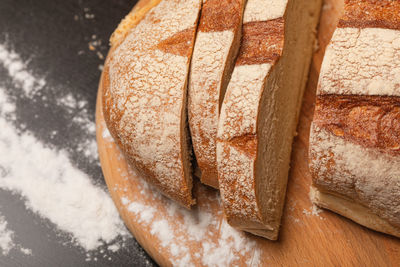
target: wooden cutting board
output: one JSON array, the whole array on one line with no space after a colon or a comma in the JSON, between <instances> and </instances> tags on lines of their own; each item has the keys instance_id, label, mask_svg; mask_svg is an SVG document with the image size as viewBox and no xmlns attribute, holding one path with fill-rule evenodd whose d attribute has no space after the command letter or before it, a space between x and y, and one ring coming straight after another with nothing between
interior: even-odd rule
<instances>
[{"instance_id":1,"label":"wooden cutting board","mask_svg":"<svg viewBox=\"0 0 400 267\"><path fill-rule=\"evenodd\" d=\"M292 159L286 202L279 241L273 242L234 230L227 224L223 214L218 192L195 182L194 193L199 203L192 211L185 210L162 196L128 167L123 156L106 129L102 112L101 90L98 94L96 115L98 148L103 172L111 195L126 225L146 251L162 266L222 265L307 266L400 266L400 240L362 227L345 218L328 211L322 211L313 206L309 199L309 190L311 179L307 164L307 155L309 131L313 113L316 86L325 48L331 37L343 5L342 0L326 0L322 13L318 36L319 47L314 56L307 88L303 102L302 111L298 127L298 136L294 139ZM138 4L142 4L149 0L141 0Z\"/></svg>"}]
</instances>

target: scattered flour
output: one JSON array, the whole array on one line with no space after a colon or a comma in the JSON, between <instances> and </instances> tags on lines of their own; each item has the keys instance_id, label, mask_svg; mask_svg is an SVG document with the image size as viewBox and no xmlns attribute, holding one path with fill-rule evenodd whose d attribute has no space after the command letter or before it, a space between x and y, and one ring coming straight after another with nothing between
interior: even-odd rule
<instances>
[{"instance_id":1,"label":"scattered flour","mask_svg":"<svg viewBox=\"0 0 400 267\"><path fill-rule=\"evenodd\" d=\"M97 145L95 137L96 132L95 125L87 109L88 103L83 100L78 100L75 96L68 92L66 95L56 99L57 106L59 107L68 114L73 115L71 123L76 127L80 129L87 134L87 138L76 145L76 151L84 155L92 161L98 161ZM44 90L51 90L45 86L47 86L45 78L36 76L28 68L28 64L22 60L20 56L14 52L9 50L5 45L0 44L0 63L7 71L14 84L22 89L24 96L28 98L31 98ZM42 98L45 101L47 97L45 93ZM60 90L64 92L69 90Z\"/></svg>"},{"instance_id":2,"label":"scattered flour","mask_svg":"<svg viewBox=\"0 0 400 267\"><path fill-rule=\"evenodd\" d=\"M14 233L10 230L7 227L7 223L4 218L5 217L0 216L0 248L3 255L7 255L9 252L15 245L13 241L13 237Z\"/></svg>"},{"instance_id":3,"label":"scattered flour","mask_svg":"<svg viewBox=\"0 0 400 267\"><path fill-rule=\"evenodd\" d=\"M20 85L24 92L28 96L33 96L36 92L44 87L46 83L43 78L38 79L33 76L27 69L27 63L22 61L19 56L19 55L11 51L8 51L4 45L0 45L0 63L5 67L9 74L13 79L16 84Z\"/></svg>"},{"instance_id":4,"label":"scattered flour","mask_svg":"<svg viewBox=\"0 0 400 267\"><path fill-rule=\"evenodd\" d=\"M138 175L131 169L131 178L138 188L140 196L136 196L136 199L131 200L124 196L121 199L121 203L126 206L128 210L134 214L138 223L149 231L159 242L160 247L168 252L171 256L171 261L174 266L192 266L198 264L209 266L235 266L239 265L240 259L244 257L248 259L245 265L252 266L259 266L261 259L261 252L255 241L250 239L245 233L236 230L227 224L226 219L221 219L222 209L214 210L209 204L200 200L201 197L207 197L209 201L215 201L221 204L218 193L214 192L206 196L206 191L202 188L198 189L205 191L198 194L199 198L199 204L196 208L190 211L183 208L171 201L167 200L150 185L141 179L134 179ZM117 186L113 189L125 192L125 188L120 188Z\"/></svg>"},{"instance_id":5,"label":"scattered flour","mask_svg":"<svg viewBox=\"0 0 400 267\"><path fill-rule=\"evenodd\" d=\"M117 236L127 234L112 201L106 192L92 184L89 177L84 173L73 166L67 155L64 151L56 151L42 144L28 132L18 133L14 126L4 118L0 116L0 151L8 151L0 154L0 166L3 171L0 177L0 188L18 193L26 200L26 206L43 217L48 219L57 225L59 229L72 234L74 239L84 248L88 250L96 249L104 242L108 243L113 241ZM0 106L1 113L5 113Z\"/></svg>"},{"instance_id":6,"label":"scattered flour","mask_svg":"<svg viewBox=\"0 0 400 267\"><path fill-rule=\"evenodd\" d=\"M113 139L110 132L109 131L107 127L104 127L104 129L102 133L103 140L104 138L107 141L112 142L113 140Z\"/></svg>"},{"instance_id":7,"label":"scattered flour","mask_svg":"<svg viewBox=\"0 0 400 267\"><path fill-rule=\"evenodd\" d=\"M33 255L32 252L32 250L30 249L24 248L20 248L21 252L26 255Z\"/></svg>"},{"instance_id":8,"label":"scattered flour","mask_svg":"<svg viewBox=\"0 0 400 267\"><path fill-rule=\"evenodd\" d=\"M86 7L82 10L84 11L84 15L85 19L94 19L95 17L95 15L94 14L90 12L90 8Z\"/></svg>"},{"instance_id":9,"label":"scattered flour","mask_svg":"<svg viewBox=\"0 0 400 267\"><path fill-rule=\"evenodd\" d=\"M0 86L0 150L0 158L0 188L20 195L25 202L26 207L56 225L58 229L69 234L73 242L89 252L94 250L103 245L107 245L109 249L114 252L120 249L123 245L118 243L120 239L124 240L128 233L109 195L102 189L92 183L90 177L72 164L67 151L55 149L42 143L31 132L19 130L15 114L16 106L15 99L8 95L6 89ZM9 50L5 46L0 44L0 67L4 67L16 88L21 89L23 97L30 99L42 90L48 89L44 78L36 77L27 67L27 63L22 61L19 55ZM66 113L74 114L72 121L77 127L87 134L87 140L77 145L76 150L81 152L92 160L97 160L97 148L95 140L95 125L87 113L85 101L79 101L71 94L67 94L56 102ZM5 229L6 225L1 219L0 234L2 251L9 251L12 247L12 234ZM32 254L29 249L20 250L27 255Z\"/></svg>"},{"instance_id":10,"label":"scattered flour","mask_svg":"<svg viewBox=\"0 0 400 267\"><path fill-rule=\"evenodd\" d=\"M26 255L32 255L32 250L30 249L25 248L20 245L16 244L15 243L13 239L15 234L14 233L14 232L9 229L8 230L8 225L4 217L0 214L0 253L5 256L13 249L17 248L21 251L20 252Z\"/></svg>"},{"instance_id":11,"label":"scattered flour","mask_svg":"<svg viewBox=\"0 0 400 267\"><path fill-rule=\"evenodd\" d=\"M314 204L310 210L304 209L303 210L303 214L305 214L307 216L316 216L322 220L324 220L324 218L320 216L320 213L324 211L315 205Z\"/></svg>"},{"instance_id":12,"label":"scattered flour","mask_svg":"<svg viewBox=\"0 0 400 267\"><path fill-rule=\"evenodd\" d=\"M117 244L112 244L114 245L110 245L106 248L109 250L113 252L117 252L120 248L121 247Z\"/></svg>"}]
</instances>

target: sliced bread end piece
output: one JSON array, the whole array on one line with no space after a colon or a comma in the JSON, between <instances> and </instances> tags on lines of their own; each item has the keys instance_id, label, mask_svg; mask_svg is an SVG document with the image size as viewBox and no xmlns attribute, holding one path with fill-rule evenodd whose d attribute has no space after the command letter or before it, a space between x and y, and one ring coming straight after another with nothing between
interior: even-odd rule
<instances>
[{"instance_id":1,"label":"sliced bread end piece","mask_svg":"<svg viewBox=\"0 0 400 267\"><path fill-rule=\"evenodd\" d=\"M187 80L197 27L197 23L201 7L201 0L163 0L161 1L148 1L146 5L134 10L125 20L114 35L114 42L107 59L103 75L103 112L108 129L126 157L129 164L133 167L146 179L165 195L188 208L196 202L192 197L192 172L190 164L190 156L189 137L187 123Z\"/></svg>"}]
</instances>

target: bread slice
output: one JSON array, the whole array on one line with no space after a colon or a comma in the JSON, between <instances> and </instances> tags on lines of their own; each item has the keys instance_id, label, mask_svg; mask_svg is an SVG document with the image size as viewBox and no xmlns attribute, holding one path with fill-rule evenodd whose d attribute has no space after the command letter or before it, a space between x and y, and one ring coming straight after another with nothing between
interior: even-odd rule
<instances>
[{"instance_id":1,"label":"bread slice","mask_svg":"<svg viewBox=\"0 0 400 267\"><path fill-rule=\"evenodd\" d=\"M277 239L280 226L280 221L284 204L292 143L296 128L303 93L307 79L315 37L315 32L321 6L321 0L296 1L292 0L248 0L244 15L243 38L241 49L222 106L218 129L217 154L219 182L223 205L228 222L233 226L245 231L273 240Z\"/></svg>"},{"instance_id":2,"label":"bread slice","mask_svg":"<svg viewBox=\"0 0 400 267\"><path fill-rule=\"evenodd\" d=\"M201 173L201 181L206 184L218 189L218 184L216 158L216 143L217 127L220 107L234 64L237 53L240 45L242 20L245 0L205 0L203 6L192 59L190 76L188 106L189 123L194 151Z\"/></svg>"},{"instance_id":3,"label":"bread slice","mask_svg":"<svg viewBox=\"0 0 400 267\"><path fill-rule=\"evenodd\" d=\"M346 0L343 15L326 52L321 71L314 117L310 137L310 168L317 197L312 200L318 205L334 211L372 229L400 237L400 2L387 0L375 1Z\"/></svg>"},{"instance_id":4,"label":"bread slice","mask_svg":"<svg viewBox=\"0 0 400 267\"><path fill-rule=\"evenodd\" d=\"M119 27L119 32L114 35L114 42L105 65L103 76L103 111L108 128L126 157L127 161L164 194L174 200L187 207L195 203L192 197L192 178L190 162L190 151L187 124L187 80L198 20L201 7L201 0L163 0L158 3L154 1L149 1L154 7L150 9L145 8L140 18L126 18L124 23Z\"/></svg>"}]
</instances>

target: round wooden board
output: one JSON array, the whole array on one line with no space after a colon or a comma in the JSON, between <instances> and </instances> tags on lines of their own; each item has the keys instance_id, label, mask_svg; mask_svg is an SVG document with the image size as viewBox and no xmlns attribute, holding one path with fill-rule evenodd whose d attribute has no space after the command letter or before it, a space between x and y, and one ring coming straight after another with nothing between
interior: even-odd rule
<instances>
[{"instance_id":1,"label":"round wooden board","mask_svg":"<svg viewBox=\"0 0 400 267\"><path fill-rule=\"evenodd\" d=\"M341 0L326 0L322 13L318 36L319 49L314 56L307 88L305 94L298 129L298 134L294 142L286 202L279 240L274 242L234 230L226 223L217 191L195 182L194 194L198 203L192 212L182 208L162 196L138 176L135 171L130 169L119 149L108 134L102 112L102 102L100 89L98 94L96 116L98 149L103 173L111 195L126 225L147 252L162 266L181 265L218 265L307 266L400 266L400 240L386 235L369 230L331 212L315 209L309 199L309 190L311 179L307 164L307 156L309 129L313 114L315 94L319 72L326 44L329 42L343 4ZM141 4L148 0L140 0Z\"/></svg>"}]
</instances>

